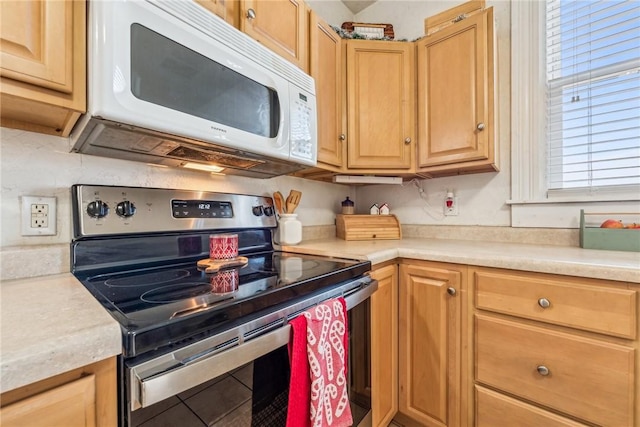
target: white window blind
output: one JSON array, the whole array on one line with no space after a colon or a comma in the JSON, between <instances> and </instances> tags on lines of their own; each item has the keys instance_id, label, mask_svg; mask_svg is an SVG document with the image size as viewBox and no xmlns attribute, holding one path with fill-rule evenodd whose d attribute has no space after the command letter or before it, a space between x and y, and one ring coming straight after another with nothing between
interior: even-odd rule
<instances>
[{"instance_id":1,"label":"white window blind","mask_svg":"<svg viewBox=\"0 0 640 427\"><path fill-rule=\"evenodd\" d=\"M608 187L613 189L640 185L640 1L549 0L547 4L546 16L547 98L547 182L549 195L582 189L588 191Z\"/></svg>"}]
</instances>

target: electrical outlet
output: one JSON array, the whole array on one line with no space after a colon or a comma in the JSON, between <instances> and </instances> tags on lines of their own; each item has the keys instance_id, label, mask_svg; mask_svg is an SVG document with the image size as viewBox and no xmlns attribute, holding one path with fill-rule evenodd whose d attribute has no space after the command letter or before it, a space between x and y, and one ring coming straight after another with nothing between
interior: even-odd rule
<instances>
[{"instance_id":1,"label":"electrical outlet","mask_svg":"<svg viewBox=\"0 0 640 427\"><path fill-rule=\"evenodd\" d=\"M443 207L445 216L458 216L458 204L457 197L451 192L447 192L446 196L444 200L444 205Z\"/></svg>"},{"instance_id":2,"label":"electrical outlet","mask_svg":"<svg viewBox=\"0 0 640 427\"><path fill-rule=\"evenodd\" d=\"M22 196L22 222L21 227L23 236L43 236L56 234L56 197Z\"/></svg>"}]
</instances>

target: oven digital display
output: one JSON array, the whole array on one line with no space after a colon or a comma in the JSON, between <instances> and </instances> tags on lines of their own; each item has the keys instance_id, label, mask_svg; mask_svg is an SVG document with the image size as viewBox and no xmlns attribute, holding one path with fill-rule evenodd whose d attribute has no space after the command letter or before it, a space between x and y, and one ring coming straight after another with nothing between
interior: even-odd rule
<instances>
[{"instance_id":1,"label":"oven digital display","mask_svg":"<svg viewBox=\"0 0 640 427\"><path fill-rule=\"evenodd\" d=\"M226 202L203 200L172 200L172 216L175 218L233 218L233 208L231 202Z\"/></svg>"}]
</instances>

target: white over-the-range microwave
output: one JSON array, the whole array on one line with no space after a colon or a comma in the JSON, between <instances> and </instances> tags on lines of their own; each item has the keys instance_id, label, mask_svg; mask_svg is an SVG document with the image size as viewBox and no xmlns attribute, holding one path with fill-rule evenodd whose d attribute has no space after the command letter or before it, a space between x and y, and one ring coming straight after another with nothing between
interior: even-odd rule
<instances>
[{"instance_id":1,"label":"white over-the-range microwave","mask_svg":"<svg viewBox=\"0 0 640 427\"><path fill-rule=\"evenodd\" d=\"M314 79L301 70L193 1L187 0L160 1L152 0L112 0L89 2L89 62L88 109L72 132L72 151L162 165L182 167L263 178L285 174L316 165L317 147L317 117Z\"/></svg>"}]
</instances>

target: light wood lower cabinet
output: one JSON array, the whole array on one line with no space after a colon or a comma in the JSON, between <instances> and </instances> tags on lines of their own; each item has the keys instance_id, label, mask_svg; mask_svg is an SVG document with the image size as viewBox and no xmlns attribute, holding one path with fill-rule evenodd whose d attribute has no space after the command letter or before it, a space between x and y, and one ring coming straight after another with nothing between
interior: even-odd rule
<instances>
[{"instance_id":1,"label":"light wood lower cabinet","mask_svg":"<svg viewBox=\"0 0 640 427\"><path fill-rule=\"evenodd\" d=\"M586 425L555 414L537 407L509 397L502 394L480 386L475 386L475 392L477 409L476 414L476 427L483 427L510 426L527 427L586 427Z\"/></svg>"},{"instance_id":2,"label":"light wood lower cabinet","mask_svg":"<svg viewBox=\"0 0 640 427\"><path fill-rule=\"evenodd\" d=\"M398 408L398 269L396 264L391 264L374 270L371 274L372 278L378 280L378 289L371 298L371 362L372 366L371 375L372 423L373 427L387 427L397 412Z\"/></svg>"},{"instance_id":3,"label":"light wood lower cabinet","mask_svg":"<svg viewBox=\"0 0 640 427\"><path fill-rule=\"evenodd\" d=\"M602 280L485 268L472 268L470 272L470 284L475 300L473 346L475 362L475 422L477 426L492 426L498 418L505 425L532 426L571 426L592 425L618 427L640 425L637 367L640 363L640 345L638 341L638 285Z\"/></svg>"},{"instance_id":4,"label":"light wood lower cabinet","mask_svg":"<svg viewBox=\"0 0 640 427\"><path fill-rule=\"evenodd\" d=\"M432 426L459 426L465 419L462 414L465 394L461 388L464 366L462 355L464 343L462 331L463 327L462 315L466 294L466 266L416 261L403 262L400 266L399 354L400 375L399 380L399 420L409 425Z\"/></svg>"},{"instance_id":5,"label":"light wood lower cabinet","mask_svg":"<svg viewBox=\"0 0 640 427\"><path fill-rule=\"evenodd\" d=\"M32 384L1 394L0 423L3 427L113 427L117 427L117 394L116 361L114 357Z\"/></svg>"}]
</instances>

